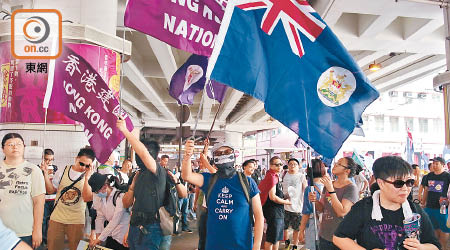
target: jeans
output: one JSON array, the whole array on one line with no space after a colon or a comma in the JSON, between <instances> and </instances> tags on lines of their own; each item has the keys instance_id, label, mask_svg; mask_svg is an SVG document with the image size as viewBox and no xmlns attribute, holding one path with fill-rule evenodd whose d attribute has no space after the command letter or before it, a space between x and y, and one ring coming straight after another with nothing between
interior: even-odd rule
<instances>
[{"instance_id":1,"label":"jeans","mask_svg":"<svg viewBox=\"0 0 450 250\"><path fill-rule=\"evenodd\" d=\"M207 214L208 216L206 208L200 205L197 205L197 216L198 220L197 220L199 239L198 246L198 250L205 250L206 240L206 232Z\"/></svg>"},{"instance_id":2,"label":"jeans","mask_svg":"<svg viewBox=\"0 0 450 250\"><path fill-rule=\"evenodd\" d=\"M48 200L50 201L45 201L44 210L43 222L42 231L42 238L44 243L47 244L47 239L48 227L51 213L52 213L53 208L54 204L54 200Z\"/></svg>"},{"instance_id":3,"label":"jeans","mask_svg":"<svg viewBox=\"0 0 450 250\"><path fill-rule=\"evenodd\" d=\"M193 193L189 193L188 196L189 201L188 212L189 218L194 219L196 219L196 215L193 210L194 206L194 202L195 194Z\"/></svg>"},{"instance_id":4,"label":"jeans","mask_svg":"<svg viewBox=\"0 0 450 250\"><path fill-rule=\"evenodd\" d=\"M172 239L172 236L170 235L165 235L167 236L162 236L162 241L161 239L160 248L158 249L163 250L170 250L171 243Z\"/></svg>"},{"instance_id":5,"label":"jeans","mask_svg":"<svg viewBox=\"0 0 450 250\"><path fill-rule=\"evenodd\" d=\"M162 232L159 223L155 223L149 224L143 226L148 233L144 234L139 227L130 225L129 232L128 241L130 250L159 250L162 239Z\"/></svg>"},{"instance_id":6,"label":"jeans","mask_svg":"<svg viewBox=\"0 0 450 250\"><path fill-rule=\"evenodd\" d=\"M181 213L181 223L182 229L183 231L189 229L188 225L188 221L187 217L188 213L188 207L189 199L187 198L181 198L183 199L179 199L179 209Z\"/></svg>"}]
</instances>

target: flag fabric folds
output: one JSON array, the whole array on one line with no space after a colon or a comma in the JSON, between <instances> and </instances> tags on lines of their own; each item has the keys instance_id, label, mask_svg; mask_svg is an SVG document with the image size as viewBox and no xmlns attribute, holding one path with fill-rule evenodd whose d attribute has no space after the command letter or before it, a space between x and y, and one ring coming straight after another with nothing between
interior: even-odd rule
<instances>
[{"instance_id":1,"label":"flag fabric folds","mask_svg":"<svg viewBox=\"0 0 450 250\"><path fill-rule=\"evenodd\" d=\"M228 3L214 49L209 61L207 76L244 92L264 102L266 112L296 133L317 152L328 158L333 158L358 123L365 108L380 95L370 83L354 60L330 29L306 1L280 0L236 0Z\"/></svg>"},{"instance_id":2,"label":"flag fabric folds","mask_svg":"<svg viewBox=\"0 0 450 250\"><path fill-rule=\"evenodd\" d=\"M124 18L125 27L129 27L154 37L176 48L187 51L191 53L208 56L211 54L227 1L209 0L195 1L187 0L128 0Z\"/></svg>"},{"instance_id":3,"label":"flag fabric folds","mask_svg":"<svg viewBox=\"0 0 450 250\"><path fill-rule=\"evenodd\" d=\"M55 66L54 81L47 88L45 100L43 106L55 111L60 112L71 119L80 122L90 144L96 155L97 160L101 163L106 162L113 151L119 144L124 139L124 135L116 128L116 123L119 115L122 115L126 121L127 127L131 132L133 125L128 115L120 106L112 91L104 81L88 62L82 57L66 46L63 46L63 51L60 57L56 59Z\"/></svg>"},{"instance_id":4,"label":"flag fabric folds","mask_svg":"<svg viewBox=\"0 0 450 250\"><path fill-rule=\"evenodd\" d=\"M407 133L406 146L405 148L407 161L408 163L413 164L414 162L414 148L412 134L410 130L408 129L407 128Z\"/></svg>"},{"instance_id":5,"label":"flag fabric folds","mask_svg":"<svg viewBox=\"0 0 450 250\"><path fill-rule=\"evenodd\" d=\"M206 91L209 97L213 99L212 90L214 93L214 98L220 102L223 100L227 86L212 80L205 86L206 79L205 75L208 62L208 57L193 54L188 59L174 74L171 79L169 90L169 94L180 104L191 105L193 104L195 94L201 91L206 87Z\"/></svg>"},{"instance_id":6,"label":"flag fabric folds","mask_svg":"<svg viewBox=\"0 0 450 250\"><path fill-rule=\"evenodd\" d=\"M194 98L195 94L203 90L206 81L205 74L208 61L207 57L193 54L195 55L190 56L186 62L175 72L171 79L169 90L169 94L180 104L192 105Z\"/></svg>"},{"instance_id":7,"label":"flag fabric folds","mask_svg":"<svg viewBox=\"0 0 450 250\"><path fill-rule=\"evenodd\" d=\"M227 86L223 84L213 80L210 80L207 85L206 87L206 91L209 98L217 100L220 103L222 103L226 93L227 87Z\"/></svg>"}]
</instances>

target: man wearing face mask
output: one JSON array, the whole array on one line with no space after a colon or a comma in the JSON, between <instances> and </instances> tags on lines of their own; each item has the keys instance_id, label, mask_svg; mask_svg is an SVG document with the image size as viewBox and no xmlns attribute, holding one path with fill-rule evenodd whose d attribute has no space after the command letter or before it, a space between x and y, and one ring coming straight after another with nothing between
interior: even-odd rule
<instances>
[{"instance_id":1,"label":"man wearing face mask","mask_svg":"<svg viewBox=\"0 0 450 250\"><path fill-rule=\"evenodd\" d=\"M250 177L246 177L249 184L249 190L244 190L240 180L241 176L236 172L235 165L235 157L233 147L225 143L213 146L213 157L214 163L217 168L216 174L206 173L199 174L192 171L191 166L191 159L194 149L194 140L188 140L185 145L185 149L184 158L182 164L182 177L188 182L200 187L206 195L208 211L206 238L206 250L226 250L230 249L237 250L259 249L261 242L263 227L263 215L259 195L259 191L255 182ZM252 233L252 220L251 212L254 216L254 239ZM245 192L248 192L251 204L247 201ZM213 179L216 179L214 185L211 184ZM222 236L227 234L227 238Z\"/></svg>"}]
</instances>

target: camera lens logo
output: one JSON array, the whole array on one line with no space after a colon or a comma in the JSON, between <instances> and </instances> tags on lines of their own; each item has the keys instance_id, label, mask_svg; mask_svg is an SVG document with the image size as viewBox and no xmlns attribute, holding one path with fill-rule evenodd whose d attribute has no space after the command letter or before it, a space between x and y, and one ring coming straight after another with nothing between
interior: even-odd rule
<instances>
[{"instance_id":1,"label":"camera lens logo","mask_svg":"<svg viewBox=\"0 0 450 250\"><path fill-rule=\"evenodd\" d=\"M44 42L49 36L50 32L50 28L49 24L44 18L37 16L33 16L29 18L28 18L24 25L23 26L23 32L25 39L31 43L37 44L40 43Z\"/></svg>"}]
</instances>

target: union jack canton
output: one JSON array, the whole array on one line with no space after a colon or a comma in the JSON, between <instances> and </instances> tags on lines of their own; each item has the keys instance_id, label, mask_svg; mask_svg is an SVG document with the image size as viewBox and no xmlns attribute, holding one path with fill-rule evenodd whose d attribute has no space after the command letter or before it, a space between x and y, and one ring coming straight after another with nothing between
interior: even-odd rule
<instances>
[{"instance_id":1,"label":"union jack canton","mask_svg":"<svg viewBox=\"0 0 450 250\"><path fill-rule=\"evenodd\" d=\"M266 34L271 35L273 30L280 20L281 20L293 53L301 57L305 54L298 31L300 30L307 38L313 42L322 32L325 29L326 25L317 18L310 14L315 11L308 3L307 1L301 0L294 1L290 0L239 0L235 6L246 11L258 9L266 9L261 24L261 28Z\"/></svg>"}]
</instances>

